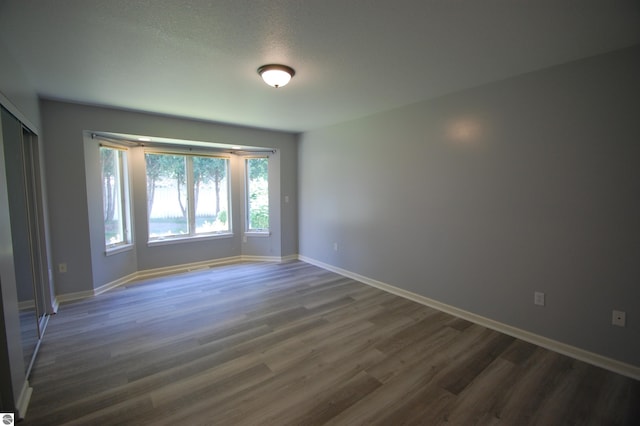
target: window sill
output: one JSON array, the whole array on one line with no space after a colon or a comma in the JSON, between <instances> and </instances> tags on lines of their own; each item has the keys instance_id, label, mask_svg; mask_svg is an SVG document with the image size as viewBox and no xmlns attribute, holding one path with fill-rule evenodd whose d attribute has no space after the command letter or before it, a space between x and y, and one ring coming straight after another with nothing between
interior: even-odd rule
<instances>
[{"instance_id":1,"label":"window sill","mask_svg":"<svg viewBox=\"0 0 640 426\"><path fill-rule=\"evenodd\" d=\"M134 244L129 243L131 244L125 244L111 247L107 247L105 251L105 256L110 256L121 253L133 250L134 248Z\"/></svg>"},{"instance_id":2,"label":"window sill","mask_svg":"<svg viewBox=\"0 0 640 426\"><path fill-rule=\"evenodd\" d=\"M211 234L196 236L177 237L148 241L147 244L148 247L165 245L182 243L186 243L200 241L210 240L232 238L234 233L222 233L220 234Z\"/></svg>"},{"instance_id":3,"label":"window sill","mask_svg":"<svg viewBox=\"0 0 640 426\"><path fill-rule=\"evenodd\" d=\"M249 232L245 232L244 235L246 237L269 237L271 236L271 232L269 231L247 231Z\"/></svg>"}]
</instances>

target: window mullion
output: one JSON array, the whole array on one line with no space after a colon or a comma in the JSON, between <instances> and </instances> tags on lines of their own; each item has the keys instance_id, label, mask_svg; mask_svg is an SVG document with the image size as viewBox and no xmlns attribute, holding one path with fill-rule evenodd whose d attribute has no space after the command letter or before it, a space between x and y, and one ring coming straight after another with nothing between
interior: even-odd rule
<instances>
[{"instance_id":1,"label":"window mullion","mask_svg":"<svg viewBox=\"0 0 640 426\"><path fill-rule=\"evenodd\" d=\"M196 234L195 212L194 175L193 160L193 156L186 156L186 175L187 197L188 223L189 235L192 236Z\"/></svg>"},{"instance_id":2,"label":"window mullion","mask_svg":"<svg viewBox=\"0 0 640 426\"><path fill-rule=\"evenodd\" d=\"M121 176L123 177L122 188L122 202L123 216L125 231L125 239L127 243L132 243L133 241L131 218L131 194L128 157L125 151L121 152Z\"/></svg>"},{"instance_id":3,"label":"window mullion","mask_svg":"<svg viewBox=\"0 0 640 426\"><path fill-rule=\"evenodd\" d=\"M125 151L116 151L117 159L118 159L117 163L119 186L119 197L118 202L120 205L120 212L121 218L123 225L123 237L126 243L129 241L128 236L129 234L126 211L125 194L126 196L125 187L123 152Z\"/></svg>"}]
</instances>

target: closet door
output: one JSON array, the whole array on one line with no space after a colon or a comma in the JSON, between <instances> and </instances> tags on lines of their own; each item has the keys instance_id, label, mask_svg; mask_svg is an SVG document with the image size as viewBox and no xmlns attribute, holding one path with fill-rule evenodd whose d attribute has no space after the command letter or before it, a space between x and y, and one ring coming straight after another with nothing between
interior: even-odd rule
<instances>
[{"instance_id":1,"label":"closet door","mask_svg":"<svg viewBox=\"0 0 640 426\"><path fill-rule=\"evenodd\" d=\"M40 327L40 337L42 337L45 317L50 310L50 296L46 293L50 286L48 272L48 261L46 245L43 199L43 192L40 184L41 180L40 156L37 136L23 125L22 132L23 160L25 172L26 198L29 221L29 231L33 273L36 309Z\"/></svg>"},{"instance_id":2,"label":"closet door","mask_svg":"<svg viewBox=\"0 0 640 426\"><path fill-rule=\"evenodd\" d=\"M25 161L24 132L22 124L6 110L2 108L2 125L6 178L9 207L10 225L13 253L16 287L25 370L25 375L29 374L30 368L40 336L40 332L38 316L38 295L37 288L40 283L38 279L37 249L34 245L34 235L38 230L33 228L34 214L30 199L32 195Z\"/></svg>"}]
</instances>

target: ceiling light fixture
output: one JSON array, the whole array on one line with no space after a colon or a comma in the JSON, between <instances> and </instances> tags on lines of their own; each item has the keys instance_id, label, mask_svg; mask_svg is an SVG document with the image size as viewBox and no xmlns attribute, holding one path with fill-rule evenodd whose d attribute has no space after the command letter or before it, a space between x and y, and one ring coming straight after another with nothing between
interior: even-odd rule
<instances>
[{"instance_id":1,"label":"ceiling light fixture","mask_svg":"<svg viewBox=\"0 0 640 426\"><path fill-rule=\"evenodd\" d=\"M258 68L257 72L263 79L265 83L273 87L277 88L285 86L295 74L295 71L290 67L284 65L274 64L267 64L269 65L264 65Z\"/></svg>"}]
</instances>

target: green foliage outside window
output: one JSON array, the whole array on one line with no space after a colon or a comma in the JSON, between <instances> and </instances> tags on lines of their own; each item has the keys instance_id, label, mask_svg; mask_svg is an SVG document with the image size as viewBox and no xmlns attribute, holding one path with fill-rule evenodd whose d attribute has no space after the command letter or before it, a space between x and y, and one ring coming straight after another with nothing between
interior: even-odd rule
<instances>
[{"instance_id":1,"label":"green foliage outside window","mask_svg":"<svg viewBox=\"0 0 640 426\"><path fill-rule=\"evenodd\" d=\"M228 203L228 158L204 156L160 153L145 153L147 181L147 202L149 221L149 240L203 234L226 232L230 231L227 215ZM192 187L188 187L187 182L192 182Z\"/></svg>"},{"instance_id":2,"label":"green foliage outside window","mask_svg":"<svg viewBox=\"0 0 640 426\"><path fill-rule=\"evenodd\" d=\"M246 160L247 178L247 191L248 231L269 231L269 202L268 179L268 158L251 158Z\"/></svg>"}]
</instances>

